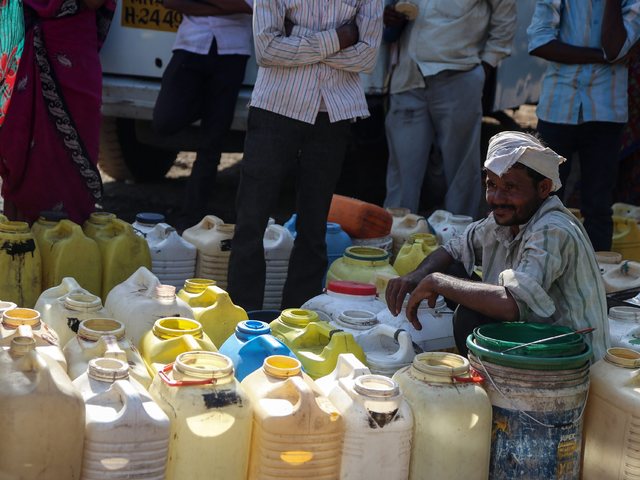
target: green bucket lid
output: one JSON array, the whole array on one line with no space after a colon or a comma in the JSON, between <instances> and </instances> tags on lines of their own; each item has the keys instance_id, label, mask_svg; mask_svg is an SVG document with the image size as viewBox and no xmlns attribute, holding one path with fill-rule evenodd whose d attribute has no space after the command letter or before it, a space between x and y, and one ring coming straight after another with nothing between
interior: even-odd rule
<instances>
[{"instance_id":1,"label":"green bucket lid","mask_svg":"<svg viewBox=\"0 0 640 480\"><path fill-rule=\"evenodd\" d=\"M590 344L583 344L583 350L578 354L569 356L555 357L547 357L528 355L518 355L510 352L504 353L492 350L478 345L472 334L467 337L466 344L470 351L477 357L495 364L514 368L530 370L564 370L581 368L592 358L592 350Z\"/></svg>"},{"instance_id":2,"label":"green bucket lid","mask_svg":"<svg viewBox=\"0 0 640 480\"><path fill-rule=\"evenodd\" d=\"M518 356L552 357L565 357L581 354L585 348L585 343L582 335L573 333L574 330L568 327L543 323L504 322L485 325L475 328L473 332L476 344L489 350L499 352L531 342L559 335L572 333L574 334L540 343L531 345L513 350L507 353Z\"/></svg>"}]
</instances>

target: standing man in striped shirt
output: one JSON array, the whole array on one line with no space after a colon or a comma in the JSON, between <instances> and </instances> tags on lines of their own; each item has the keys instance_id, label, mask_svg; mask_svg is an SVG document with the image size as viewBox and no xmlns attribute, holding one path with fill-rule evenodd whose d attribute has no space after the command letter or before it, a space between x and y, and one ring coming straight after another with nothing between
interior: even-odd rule
<instances>
[{"instance_id":1,"label":"standing man in striped shirt","mask_svg":"<svg viewBox=\"0 0 640 480\"><path fill-rule=\"evenodd\" d=\"M428 256L412 273L389 281L385 294L389 310L395 315L400 312L406 295L411 293L406 311L408 318L416 329L422 329L417 317L418 306L423 300L433 306L439 294L459 305L454 315L453 326L456 345L461 353L467 352L466 339L475 327L488 323L507 321L540 322L577 329L596 327L595 331L588 335L596 360L603 357L610 342L604 286L596 259L583 226L564 206L557 196L551 193L560 189L559 165L565 160L532 136L522 132L503 132L490 139L485 167L486 173L486 201L492 212L487 218L470 224L465 231ZM455 262L460 262L469 276L477 265L481 265L483 272L482 282L460 279L443 273Z\"/></svg>"},{"instance_id":2,"label":"standing man in striped shirt","mask_svg":"<svg viewBox=\"0 0 640 480\"><path fill-rule=\"evenodd\" d=\"M325 238L327 217L331 200L342 166L351 121L369 115L359 73L373 71L382 34L382 0L255 0L254 5L254 33L255 51L259 70L251 101L240 183L236 204L237 217L229 268L229 292L235 302L249 310L262 309L265 281L265 263L262 239L271 210L277 200L283 180L290 169L295 169L297 186L296 211L298 215L297 235L291 256L282 302L282 307L297 307L322 291L322 281L327 265Z\"/></svg>"},{"instance_id":3,"label":"standing man in striped shirt","mask_svg":"<svg viewBox=\"0 0 640 480\"><path fill-rule=\"evenodd\" d=\"M564 185L570 173L572 157L577 153L581 171L580 209L585 220L584 225L595 250L610 250L612 238L611 206L613 202L613 191L616 181L622 130L627 120L627 66L625 57L634 43L640 38L640 0L537 0L534 17L528 30L530 54L546 59L549 63L543 82L540 100L537 108L538 130L545 143L568 160L559 170Z\"/></svg>"}]
</instances>

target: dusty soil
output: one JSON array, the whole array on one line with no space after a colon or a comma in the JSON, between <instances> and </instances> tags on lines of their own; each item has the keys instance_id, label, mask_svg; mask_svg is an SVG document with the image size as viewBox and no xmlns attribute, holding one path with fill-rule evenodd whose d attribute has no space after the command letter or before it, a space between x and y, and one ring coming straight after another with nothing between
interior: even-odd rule
<instances>
[{"instance_id":1,"label":"dusty soil","mask_svg":"<svg viewBox=\"0 0 640 480\"><path fill-rule=\"evenodd\" d=\"M105 196L101 206L104 210L113 212L125 220L132 222L136 213L143 211L164 213L169 223L173 223L177 218L182 200L185 184L195 157L194 152L181 152L164 180L159 182L149 183L139 183L117 182L103 173ZM222 158L216 184L213 188L208 206L210 213L215 215L230 223L235 222L235 197L240 175L239 163L242 157L242 153L225 153ZM288 182L276 209L272 214L279 224L289 217L294 207L294 190L292 182ZM537 123L534 106L527 105L514 112L507 112L522 129L534 130ZM483 144L485 148L490 136L506 128L488 117L483 124ZM384 178L384 171L371 172L376 179L371 188L379 190ZM350 179L344 179L338 192L349 194L344 185L351 185ZM377 201L383 197L383 193L379 191L371 198ZM357 183L362 184L363 179L359 178ZM433 206L427 204L426 209ZM361 171L356 175L363 175Z\"/></svg>"}]
</instances>

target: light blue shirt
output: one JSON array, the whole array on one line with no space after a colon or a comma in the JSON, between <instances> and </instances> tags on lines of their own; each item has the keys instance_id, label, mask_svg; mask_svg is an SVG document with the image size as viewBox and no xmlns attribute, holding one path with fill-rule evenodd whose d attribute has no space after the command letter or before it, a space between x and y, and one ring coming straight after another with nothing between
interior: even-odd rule
<instances>
[{"instance_id":1,"label":"light blue shirt","mask_svg":"<svg viewBox=\"0 0 640 480\"><path fill-rule=\"evenodd\" d=\"M590 121L602 121L623 123L627 121L627 92L628 72L626 64L568 64L549 62L543 81L537 112L538 118L549 122L573 125ZM602 48L600 38L605 4L607 0L537 0L532 22L528 29L529 43L528 48L529 52L554 40L580 47ZM626 55L631 47L640 37L640 0L621 0L624 25L627 33L627 39L621 50L618 58Z\"/></svg>"}]
</instances>

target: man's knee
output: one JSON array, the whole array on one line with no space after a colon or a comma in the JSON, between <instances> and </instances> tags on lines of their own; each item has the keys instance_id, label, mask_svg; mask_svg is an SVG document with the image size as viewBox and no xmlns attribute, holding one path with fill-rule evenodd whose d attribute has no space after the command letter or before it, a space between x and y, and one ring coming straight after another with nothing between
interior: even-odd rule
<instances>
[{"instance_id":1,"label":"man's knee","mask_svg":"<svg viewBox=\"0 0 640 480\"><path fill-rule=\"evenodd\" d=\"M497 321L481 314L469 308L459 305L454 312L453 321L453 330L455 343L457 348L461 355L467 356L468 350L466 344L466 340L476 327L486 324L492 323L496 323Z\"/></svg>"}]
</instances>

